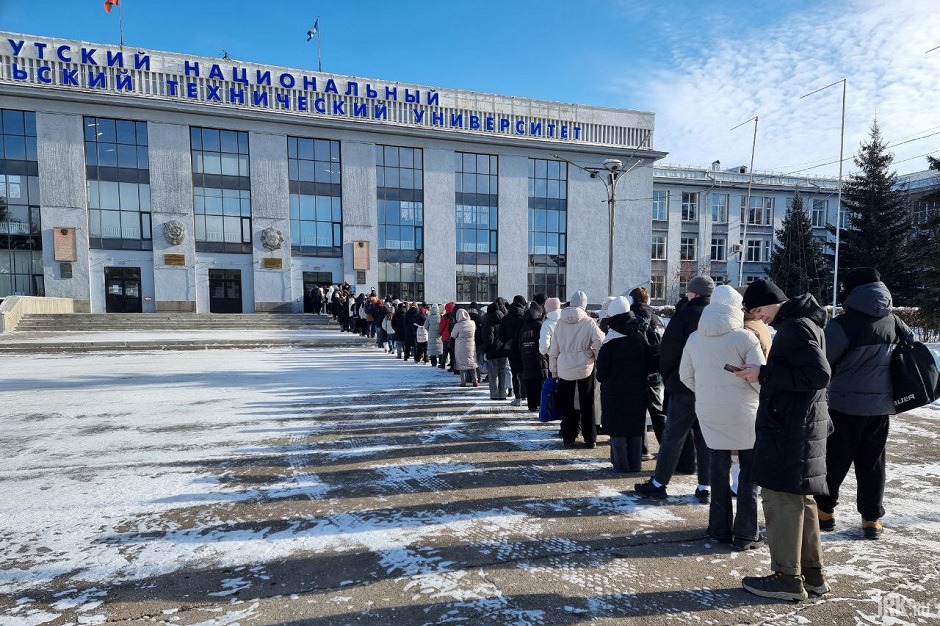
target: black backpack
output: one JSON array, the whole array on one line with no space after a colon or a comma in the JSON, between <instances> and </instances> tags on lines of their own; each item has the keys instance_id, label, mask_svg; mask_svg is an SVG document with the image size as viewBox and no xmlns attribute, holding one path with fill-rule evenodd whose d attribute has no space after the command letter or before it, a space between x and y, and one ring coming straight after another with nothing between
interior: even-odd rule
<instances>
[{"instance_id":1,"label":"black backpack","mask_svg":"<svg viewBox=\"0 0 940 626\"><path fill-rule=\"evenodd\" d=\"M931 351L922 343L915 341L912 336L904 333L900 325L896 321L896 330L898 342L892 354L891 369L895 410L898 414L930 404L940 398L940 373Z\"/></svg>"}]
</instances>

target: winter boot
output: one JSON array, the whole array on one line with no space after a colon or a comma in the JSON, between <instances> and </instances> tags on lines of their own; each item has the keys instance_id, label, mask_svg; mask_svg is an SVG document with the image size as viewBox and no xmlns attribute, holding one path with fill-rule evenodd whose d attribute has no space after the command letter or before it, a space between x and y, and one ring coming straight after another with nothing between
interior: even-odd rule
<instances>
[{"instance_id":1,"label":"winter boot","mask_svg":"<svg viewBox=\"0 0 940 626\"><path fill-rule=\"evenodd\" d=\"M820 531L833 531L835 527L835 519L833 513L828 513L819 508L817 512L818 513L819 527Z\"/></svg>"},{"instance_id":2,"label":"winter boot","mask_svg":"<svg viewBox=\"0 0 940 626\"><path fill-rule=\"evenodd\" d=\"M869 521L863 519L862 523L864 536L867 539L876 540L880 538L883 532L883 525L878 521Z\"/></svg>"}]
</instances>

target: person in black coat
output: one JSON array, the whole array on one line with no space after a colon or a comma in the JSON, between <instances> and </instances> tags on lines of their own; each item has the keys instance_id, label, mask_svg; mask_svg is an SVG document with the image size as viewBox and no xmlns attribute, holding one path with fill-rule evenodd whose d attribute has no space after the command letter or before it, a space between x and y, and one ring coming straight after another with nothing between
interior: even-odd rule
<instances>
[{"instance_id":1,"label":"person in black coat","mask_svg":"<svg viewBox=\"0 0 940 626\"><path fill-rule=\"evenodd\" d=\"M666 419L666 414L664 404L664 390L662 377L659 373L659 362L662 338L665 330L665 325L659 316L655 314L649 304L650 298L648 290L643 286L632 289L629 295L633 300L630 310L640 322L645 322L645 331L648 342L655 352L654 357L656 365L655 371L649 375L646 407L656 440L661 445ZM687 438L687 442L676 468L685 468L694 465L694 448L693 441ZM645 434L644 432L643 452L644 458L652 458L648 453Z\"/></svg>"},{"instance_id":2,"label":"person in black coat","mask_svg":"<svg viewBox=\"0 0 940 626\"><path fill-rule=\"evenodd\" d=\"M416 340L416 328L415 324L418 314L417 308L413 302L409 307L405 315L405 326L404 330L405 334L404 345L404 360L407 361L411 358L411 355L415 348Z\"/></svg>"},{"instance_id":3,"label":"person in black coat","mask_svg":"<svg viewBox=\"0 0 940 626\"><path fill-rule=\"evenodd\" d=\"M403 302L397 306L392 322L393 329L395 334L397 350L397 358L401 359L404 352L407 334L407 310Z\"/></svg>"},{"instance_id":4,"label":"person in black coat","mask_svg":"<svg viewBox=\"0 0 940 626\"><path fill-rule=\"evenodd\" d=\"M548 375L548 356L541 354L539 342L544 311L541 306L533 302L525 312L523 322L518 333L522 365L522 377L526 390L527 406L529 411L535 412L539 410L542 386Z\"/></svg>"},{"instance_id":5,"label":"person in black coat","mask_svg":"<svg viewBox=\"0 0 940 626\"><path fill-rule=\"evenodd\" d=\"M827 314L809 293L789 300L770 280L756 280L748 287L744 295L744 307L777 330L765 366L747 364L736 375L750 382L760 382L760 403L757 413L752 482L762 487L762 496L773 575L763 577L745 577L742 582L745 589L759 596L796 600L806 599L806 589L820 595L830 590L824 576L817 507L813 495L827 495L826 468L826 440L831 430L826 394L831 375L823 330Z\"/></svg>"},{"instance_id":6,"label":"person in black coat","mask_svg":"<svg viewBox=\"0 0 940 626\"><path fill-rule=\"evenodd\" d=\"M635 484L635 490L640 494L662 499L667 497L666 488L675 471L687 439L691 435L694 439L697 455L698 486L694 493L701 503L708 503L710 496L709 458L710 454L700 430L695 412L695 394L682 383L679 376L679 368L684 347L690 335L697 330L702 311L709 303L715 284L709 276L699 275L689 281L686 294L688 304L674 315L664 332L660 348L660 372L665 382L665 390L670 394L666 423L653 477L648 482Z\"/></svg>"},{"instance_id":7,"label":"person in black coat","mask_svg":"<svg viewBox=\"0 0 940 626\"><path fill-rule=\"evenodd\" d=\"M512 376L512 390L515 397L512 403L515 406L520 406L522 401L525 397L525 389L522 376L522 358L518 338L518 333L523 321L524 314L527 302L523 296L517 294L501 322L501 340L509 347L509 363Z\"/></svg>"},{"instance_id":8,"label":"person in black coat","mask_svg":"<svg viewBox=\"0 0 940 626\"><path fill-rule=\"evenodd\" d=\"M657 354L646 338L646 323L630 312L628 298L618 297L609 305L607 318L609 330L599 353L596 367L597 379L601 384L602 425L605 433L610 436L611 460L614 469L619 472L639 472L642 468L642 445L646 427L647 377L657 369Z\"/></svg>"},{"instance_id":9,"label":"person in black coat","mask_svg":"<svg viewBox=\"0 0 940 626\"><path fill-rule=\"evenodd\" d=\"M508 358L508 350L501 339L501 320L505 317L497 302L495 301L488 306L484 321L483 345L488 365L488 371L490 395L490 400L507 400Z\"/></svg>"}]
</instances>

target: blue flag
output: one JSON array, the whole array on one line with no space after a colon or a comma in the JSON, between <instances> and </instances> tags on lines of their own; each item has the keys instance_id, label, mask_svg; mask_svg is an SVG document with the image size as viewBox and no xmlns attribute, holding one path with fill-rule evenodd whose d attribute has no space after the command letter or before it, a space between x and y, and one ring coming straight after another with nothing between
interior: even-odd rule
<instances>
[{"instance_id":1,"label":"blue flag","mask_svg":"<svg viewBox=\"0 0 940 626\"><path fill-rule=\"evenodd\" d=\"M307 31L307 41L309 42L313 37L317 35L318 29L319 18L317 18L314 24L311 29Z\"/></svg>"}]
</instances>

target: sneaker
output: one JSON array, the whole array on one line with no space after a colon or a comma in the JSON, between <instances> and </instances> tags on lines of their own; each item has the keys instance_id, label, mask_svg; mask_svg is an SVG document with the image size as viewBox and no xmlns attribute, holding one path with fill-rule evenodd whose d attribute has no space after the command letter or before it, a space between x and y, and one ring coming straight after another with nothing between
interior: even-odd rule
<instances>
[{"instance_id":1,"label":"sneaker","mask_svg":"<svg viewBox=\"0 0 940 626\"><path fill-rule=\"evenodd\" d=\"M517 406L515 407L521 406L521 399L517 397L512 400L512 406Z\"/></svg>"},{"instance_id":2,"label":"sneaker","mask_svg":"<svg viewBox=\"0 0 940 626\"><path fill-rule=\"evenodd\" d=\"M883 533L883 525L877 520L873 521L863 520L863 532L866 539L876 540L880 538Z\"/></svg>"},{"instance_id":3,"label":"sneaker","mask_svg":"<svg viewBox=\"0 0 940 626\"><path fill-rule=\"evenodd\" d=\"M704 504L708 504L710 501L710 490L704 490L696 488L694 495L698 499L699 503Z\"/></svg>"},{"instance_id":4,"label":"sneaker","mask_svg":"<svg viewBox=\"0 0 940 626\"><path fill-rule=\"evenodd\" d=\"M734 537L731 542L734 548L739 551L746 551L761 548L764 544L764 538L760 537L755 540L739 537Z\"/></svg>"},{"instance_id":5,"label":"sneaker","mask_svg":"<svg viewBox=\"0 0 940 626\"><path fill-rule=\"evenodd\" d=\"M646 453L648 454L642 454L641 460L645 462L646 461L651 461L655 458L653 454Z\"/></svg>"},{"instance_id":6,"label":"sneaker","mask_svg":"<svg viewBox=\"0 0 940 626\"><path fill-rule=\"evenodd\" d=\"M473 381L472 384L473 387L479 387L479 382L477 381Z\"/></svg>"},{"instance_id":7,"label":"sneaker","mask_svg":"<svg viewBox=\"0 0 940 626\"><path fill-rule=\"evenodd\" d=\"M802 576L788 575L776 572L770 575L761 577L743 577L742 582L743 588L751 593L761 597L794 601L802 601L807 599L808 595L803 585Z\"/></svg>"},{"instance_id":8,"label":"sneaker","mask_svg":"<svg viewBox=\"0 0 940 626\"><path fill-rule=\"evenodd\" d=\"M833 513L828 513L820 509L817 510L820 531L833 531L835 528L835 519Z\"/></svg>"},{"instance_id":9,"label":"sneaker","mask_svg":"<svg viewBox=\"0 0 940 626\"><path fill-rule=\"evenodd\" d=\"M658 487L653 484L651 479L643 483L639 483L635 484L634 489L637 493L641 495L658 499L665 499L668 497L665 485Z\"/></svg>"},{"instance_id":10,"label":"sneaker","mask_svg":"<svg viewBox=\"0 0 940 626\"><path fill-rule=\"evenodd\" d=\"M825 575L820 568L803 568L803 585L805 590L810 593L819 596L830 592L831 589L828 583Z\"/></svg>"},{"instance_id":11,"label":"sneaker","mask_svg":"<svg viewBox=\"0 0 940 626\"><path fill-rule=\"evenodd\" d=\"M577 444L573 441L564 441L563 444L564 448L569 448L567 449L575 448Z\"/></svg>"},{"instance_id":12,"label":"sneaker","mask_svg":"<svg viewBox=\"0 0 940 626\"><path fill-rule=\"evenodd\" d=\"M595 449L596 447L596 442L586 442L585 444L585 448L588 449Z\"/></svg>"}]
</instances>

